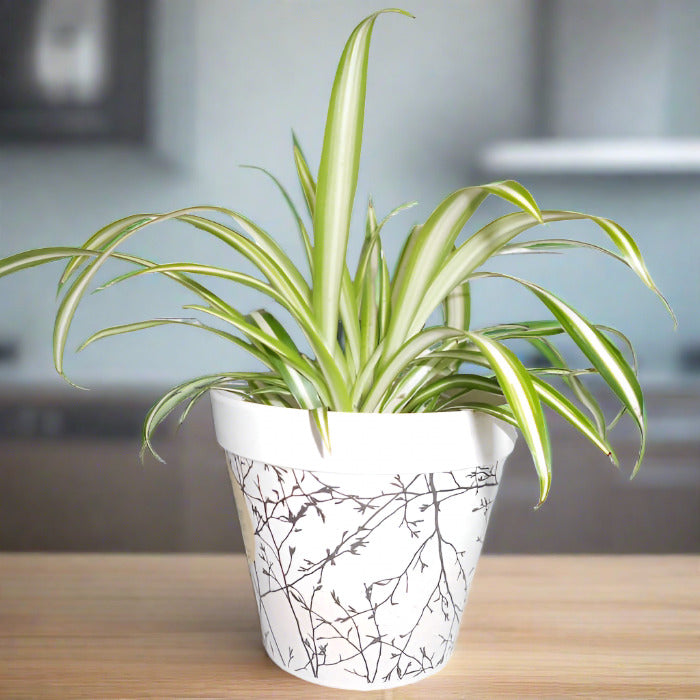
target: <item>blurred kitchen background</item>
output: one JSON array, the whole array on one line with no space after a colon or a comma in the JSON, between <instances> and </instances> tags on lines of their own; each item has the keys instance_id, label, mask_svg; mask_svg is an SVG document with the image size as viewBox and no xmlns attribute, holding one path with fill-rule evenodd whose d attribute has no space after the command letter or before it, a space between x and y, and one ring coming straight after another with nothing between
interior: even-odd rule
<instances>
[{"instance_id":1,"label":"blurred kitchen background","mask_svg":"<svg viewBox=\"0 0 700 700\"><path fill-rule=\"evenodd\" d=\"M395 254L408 226L426 217L443 196L463 185L513 176L530 188L543 207L583 210L616 219L637 237L653 274L679 316L677 333L658 300L618 263L584 252L507 261L507 268L552 288L596 321L621 328L635 343L648 396L650 444L644 466L635 481L627 480L637 445L633 426L623 420L612 434L624 467L619 473L595 449L559 422L553 422L555 463L552 496L536 513L537 479L522 441L509 463L486 543L491 552L671 552L700 551L700 3L695 0L498 0L405 0L417 20L384 16L376 25L371 52L358 213L371 192L380 215L407 199L421 202L385 228L385 246ZM129 213L163 211L203 203L228 205L261 223L301 262L296 235L284 203L264 175L237 166L250 163L269 168L292 189L295 181L290 130L293 126L312 164L318 163L329 92L340 51L353 25L378 6L377 0L0 0L0 257L31 247L80 243L102 226ZM241 547L223 455L215 444L207 400L178 432L170 421L156 440L168 464L138 460L140 422L147 408L168 387L193 376L226 369L254 368L253 363L223 342L188 329L163 328L95 344L76 356L71 350L100 327L146 318L176 316L189 298L165 280L145 277L86 299L70 336L66 373L89 393L70 388L52 370L51 334L60 264L0 279L0 550L227 551ZM223 247L177 224L146 232L128 250L161 261L230 262ZM545 316L532 297L507 285L486 281L472 291L474 324ZM546 235L574 234L592 242L608 244L592 224L552 225ZM244 311L261 305L253 292L241 288L233 301ZM359 214L352 244L357 253L363 224ZM489 201L483 217L508 210Z\"/></svg>"}]
</instances>

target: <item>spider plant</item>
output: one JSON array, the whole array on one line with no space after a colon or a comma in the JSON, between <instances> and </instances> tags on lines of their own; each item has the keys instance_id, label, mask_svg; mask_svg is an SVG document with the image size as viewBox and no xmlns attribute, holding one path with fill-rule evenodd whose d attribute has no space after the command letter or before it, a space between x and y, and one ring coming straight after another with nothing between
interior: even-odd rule
<instances>
[{"instance_id":1,"label":"spider plant","mask_svg":"<svg viewBox=\"0 0 700 700\"><path fill-rule=\"evenodd\" d=\"M629 413L640 432L640 451L632 472L636 473L644 453L646 430L645 407L632 348L620 331L593 323L556 295L532 281L483 269L495 256L587 248L610 256L631 269L672 311L651 278L636 242L621 226L606 218L571 211L541 210L526 188L512 180L462 188L448 195L422 224L411 227L392 272L385 256L381 233L386 222L409 205L399 206L380 220L371 201L367 209L363 246L354 271L348 260L347 249L360 160L370 39L377 18L384 13L409 13L391 8L367 16L351 33L339 62L330 99L320 164L315 177L295 136L292 151L308 217L302 216L285 188L267 171L289 206L308 263L308 271L299 270L270 234L240 213L224 207L198 206L161 214L137 213L107 225L78 247L52 247L23 252L0 261L0 276L52 261L67 261L59 282L60 298L53 335L53 354L56 370L64 376L64 350L74 314L98 272L110 259L128 263L134 268L101 286L100 290L146 274L160 274L191 292L195 302L186 305L187 317L157 318L106 328L89 337L79 348L108 337L170 324L196 327L246 350L266 369L255 372L223 372L191 379L168 391L148 412L143 429L144 448L154 452L151 440L154 429L179 405L184 405L183 420L195 402L213 388L224 388L254 402L309 410L329 448L327 411L417 412L473 409L487 413L519 428L528 444L539 478L541 504L550 489L552 457L544 406L559 414L617 464L608 436L609 426L597 400L583 381L591 375L599 376L620 402L620 414ZM125 243L155 225L175 220L216 238L254 264L260 277L213 265L178 262L160 263L121 251ZM497 277L536 296L548 318L505 323L476 329L469 324L472 289ZM301 330L309 347L298 347L278 319L266 309L246 313L231 305L236 293L220 297L204 284L208 276L255 289L286 310ZM587 218L608 238L610 249L571 239L513 240L541 224ZM497 197L516 209L473 231L459 244L458 237L487 196ZM549 367L526 367L506 343L522 339L549 362ZM565 336L574 341L587 361L583 369L568 366L556 342ZM442 307L443 323L427 325L434 311Z\"/></svg>"}]
</instances>

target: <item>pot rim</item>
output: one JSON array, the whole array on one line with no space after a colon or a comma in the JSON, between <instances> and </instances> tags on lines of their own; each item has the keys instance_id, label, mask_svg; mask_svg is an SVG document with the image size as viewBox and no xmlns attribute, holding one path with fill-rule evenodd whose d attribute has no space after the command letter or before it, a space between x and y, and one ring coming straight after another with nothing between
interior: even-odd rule
<instances>
[{"instance_id":1,"label":"pot rim","mask_svg":"<svg viewBox=\"0 0 700 700\"><path fill-rule=\"evenodd\" d=\"M228 452L276 466L323 472L367 474L411 474L459 470L502 461L511 453L517 439L517 431L506 423L482 412L468 410L434 413L384 413L328 412L328 421L332 452L328 455L307 410L270 406L249 402L234 394L221 389L212 389L210 393L217 441Z\"/></svg>"}]
</instances>

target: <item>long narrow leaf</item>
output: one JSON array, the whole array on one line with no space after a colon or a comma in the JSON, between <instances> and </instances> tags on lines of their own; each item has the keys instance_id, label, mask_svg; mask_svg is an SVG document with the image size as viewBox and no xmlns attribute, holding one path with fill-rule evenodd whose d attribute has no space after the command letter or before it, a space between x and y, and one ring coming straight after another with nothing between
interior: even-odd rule
<instances>
[{"instance_id":1,"label":"long narrow leaf","mask_svg":"<svg viewBox=\"0 0 700 700\"><path fill-rule=\"evenodd\" d=\"M394 355L382 370L376 376L366 398L362 403L361 410L369 412L376 410L384 394L403 371L420 355L433 345L440 342L453 339L462 335L461 332L445 328L432 328L422 331L406 342Z\"/></svg>"},{"instance_id":2,"label":"long narrow leaf","mask_svg":"<svg viewBox=\"0 0 700 700\"><path fill-rule=\"evenodd\" d=\"M297 402L300 408L309 409L319 407L322 403L317 392L308 380L287 362L270 352L270 362L284 380L289 390ZM247 317L263 331L287 346L289 353L299 353L291 338L283 327L272 314L264 310L253 312Z\"/></svg>"},{"instance_id":3,"label":"long narrow leaf","mask_svg":"<svg viewBox=\"0 0 700 700\"><path fill-rule=\"evenodd\" d=\"M454 289L446 298L443 302L445 326L462 330L468 330L470 325L471 305L470 287L468 281Z\"/></svg>"},{"instance_id":4,"label":"long narrow leaf","mask_svg":"<svg viewBox=\"0 0 700 700\"><path fill-rule=\"evenodd\" d=\"M296 136L293 131L293 153L299 181L305 200L310 217L313 222L316 200L316 184L300 145Z\"/></svg>"},{"instance_id":5,"label":"long narrow leaf","mask_svg":"<svg viewBox=\"0 0 700 700\"><path fill-rule=\"evenodd\" d=\"M285 361L310 381L323 400L328 405L336 405L331 389L326 383L317 368L304 361L302 356L276 337L262 330L256 325L247 320L243 315L233 309L227 313L218 310L214 308L194 304L183 307L214 316L232 325L253 341L261 344Z\"/></svg>"},{"instance_id":6,"label":"long narrow leaf","mask_svg":"<svg viewBox=\"0 0 700 700\"><path fill-rule=\"evenodd\" d=\"M135 214L113 222L104 227L91 236L81 247L93 250L100 250L105 243L113 240L114 236L130 232L132 227L140 227L140 225L157 217L153 214ZM86 260L81 257L76 257L68 262L59 281L58 288L59 293L69 278L80 266Z\"/></svg>"},{"instance_id":7,"label":"long narrow leaf","mask_svg":"<svg viewBox=\"0 0 700 700\"><path fill-rule=\"evenodd\" d=\"M202 390L228 384L237 380L239 376L245 377L248 373L224 373L201 376L183 383L170 390L153 405L146 415L142 430L142 436L143 444L140 457L144 458L146 450L150 451L157 460L164 462L153 446L152 437L155 430L177 406L198 394L203 395Z\"/></svg>"},{"instance_id":8,"label":"long narrow leaf","mask_svg":"<svg viewBox=\"0 0 700 700\"><path fill-rule=\"evenodd\" d=\"M259 351L256 347L237 337L220 329L207 325L195 320L180 318L163 318L159 319L153 319L114 326L100 330L89 337L77 348L79 352L95 342L110 337L167 325L178 325L192 327L212 333L240 347L267 366L274 369L267 361L267 356Z\"/></svg>"},{"instance_id":9,"label":"long narrow leaf","mask_svg":"<svg viewBox=\"0 0 700 700\"><path fill-rule=\"evenodd\" d=\"M332 452L332 447L328 419L328 412L326 406L320 406L310 410L309 412L314 426L325 448L329 454Z\"/></svg>"},{"instance_id":10,"label":"long narrow leaf","mask_svg":"<svg viewBox=\"0 0 700 700\"><path fill-rule=\"evenodd\" d=\"M531 375L534 386L541 399L583 434L611 459L615 465L619 466L618 460L611 446L593 423L564 395L535 375Z\"/></svg>"},{"instance_id":11,"label":"long narrow leaf","mask_svg":"<svg viewBox=\"0 0 700 700\"><path fill-rule=\"evenodd\" d=\"M421 390L416 392L405 405L405 410L409 412L413 411L421 404L434 397L449 393L453 396L456 391L461 394L473 391L485 391L489 393L502 394L497 382L490 378L474 374L458 374L447 377L441 378L424 386Z\"/></svg>"},{"instance_id":12,"label":"long narrow leaf","mask_svg":"<svg viewBox=\"0 0 700 700\"><path fill-rule=\"evenodd\" d=\"M387 337L385 356L390 355L403 340L419 329L413 323L413 331L408 331L413 316L443 263L452 250L459 234L467 222L489 194L493 194L522 208L528 218L541 222L540 210L529 192L519 183L512 181L505 181L482 186L463 188L453 193L441 202L425 223L412 247L409 257L404 263L405 269L394 291L394 304L398 311L392 320L392 325ZM439 301L445 298L456 285L447 288Z\"/></svg>"},{"instance_id":13,"label":"long narrow leaf","mask_svg":"<svg viewBox=\"0 0 700 700\"><path fill-rule=\"evenodd\" d=\"M396 328L392 329L393 333L400 337L402 333L412 334L422 327L432 311L438 306L451 290L468 279L472 273L488 259L504 247L511 239L535 225L539 222L528 214L517 213L504 216L482 228L457 249L442 269L438 272L414 314L403 313L408 317L396 322ZM650 276L643 260L630 236L619 226L609 220L569 211L548 210L541 212L543 222L588 219L597 224L613 241L629 264L647 286L651 289L666 303ZM391 344L387 343L387 351ZM392 340L397 343L398 338Z\"/></svg>"},{"instance_id":14,"label":"long narrow leaf","mask_svg":"<svg viewBox=\"0 0 700 700\"><path fill-rule=\"evenodd\" d=\"M373 26L378 16L384 12L397 12L408 15L405 11L392 9L372 14L356 27L347 42L339 63L330 99L317 185L314 219L313 309L327 347L332 348L336 340L341 281L346 264L346 255L350 221L357 182L362 138L369 48Z\"/></svg>"},{"instance_id":15,"label":"long narrow leaf","mask_svg":"<svg viewBox=\"0 0 700 700\"><path fill-rule=\"evenodd\" d=\"M433 310L437 308L453 289L467 281L472 273L514 237L540 223L538 219L526 212L518 212L503 216L488 224L475 233L452 254L442 268L436 272L426 291L416 300L416 304L402 309L396 314L388 339L394 343L400 342L401 338L412 335L424 325ZM555 215L542 213L545 221L565 220L569 216L565 214Z\"/></svg>"},{"instance_id":16,"label":"long narrow leaf","mask_svg":"<svg viewBox=\"0 0 700 700\"><path fill-rule=\"evenodd\" d=\"M604 414L598 402L592 394L579 378L575 375L569 374L565 374L562 379L570 388L574 393L578 399L588 410L592 416L598 431L604 438L606 435L606 422ZM540 352L550 363L555 368L568 369L567 363L562 355L556 347L547 339L539 337L540 338L529 338L528 340L532 346Z\"/></svg>"},{"instance_id":17,"label":"long narrow leaf","mask_svg":"<svg viewBox=\"0 0 700 700\"><path fill-rule=\"evenodd\" d=\"M588 359L634 418L640 433L640 451L632 472L632 477L636 474L643 458L646 445L646 413L642 391L634 371L614 344L580 314L567 304L550 292L535 284L510 275L499 273L479 273L479 277L498 277L511 280L522 285L535 294L549 310Z\"/></svg>"},{"instance_id":18,"label":"long narrow leaf","mask_svg":"<svg viewBox=\"0 0 700 700\"><path fill-rule=\"evenodd\" d=\"M179 272L216 277L238 283L264 293L277 302L284 308L288 308L286 298L271 286L260 280L249 275L214 266L179 262L152 266L144 269L130 271L110 280L99 287L94 291L102 291L134 277L155 273L160 274L164 273Z\"/></svg>"},{"instance_id":19,"label":"long narrow leaf","mask_svg":"<svg viewBox=\"0 0 700 700\"><path fill-rule=\"evenodd\" d=\"M312 246L310 238L303 221L294 203L286 189L276 177L270 172L264 168L252 165L242 165L241 167L260 171L273 181L285 200L295 220L299 234L306 256L310 271L312 270Z\"/></svg>"},{"instance_id":20,"label":"long narrow leaf","mask_svg":"<svg viewBox=\"0 0 700 700\"><path fill-rule=\"evenodd\" d=\"M546 500L551 484L551 450L547 425L536 389L529 373L511 350L505 346L480 334L468 332L468 336L477 346L491 366L530 449L540 482L540 505Z\"/></svg>"},{"instance_id":21,"label":"long narrow leaf","mask_svg":"<svg viewBox=\"0 0 700 700\"><path fill-rule=\"evenodd\" d=\"M377 240L385 224L392 218L399 213L416 205L418 202L408 202L398 206L391 211L378 223L375 212L371 199L368 206L365 238L358 261L354 280L355 292L358 302L361 300L361 295L364 282L364 277L375 246L379 243Z\"/></svg>"}]
</instances>

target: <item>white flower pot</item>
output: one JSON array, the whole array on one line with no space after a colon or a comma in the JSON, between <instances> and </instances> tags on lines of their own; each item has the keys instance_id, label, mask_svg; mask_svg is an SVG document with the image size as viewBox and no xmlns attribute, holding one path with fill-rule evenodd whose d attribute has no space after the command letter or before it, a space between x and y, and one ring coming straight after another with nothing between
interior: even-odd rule
<instances>
[{"instance_id":1,"label":"white flower pot","mask_svg":"<svg viewBox=\"0 0 700 700\"><path fill-rule=\"evenodd\" d=\"M412 683L442 669L452 653L504 462L514 447L516 433L511 427L482 413L387 414L329 413L332 454L324 456L307 412L248 403L224 391L211 392L217 440L226 451L260 618L263 643L270 658L285 671L308 681L341 689L374 690Z\"/></svg>"}]
</instances>

